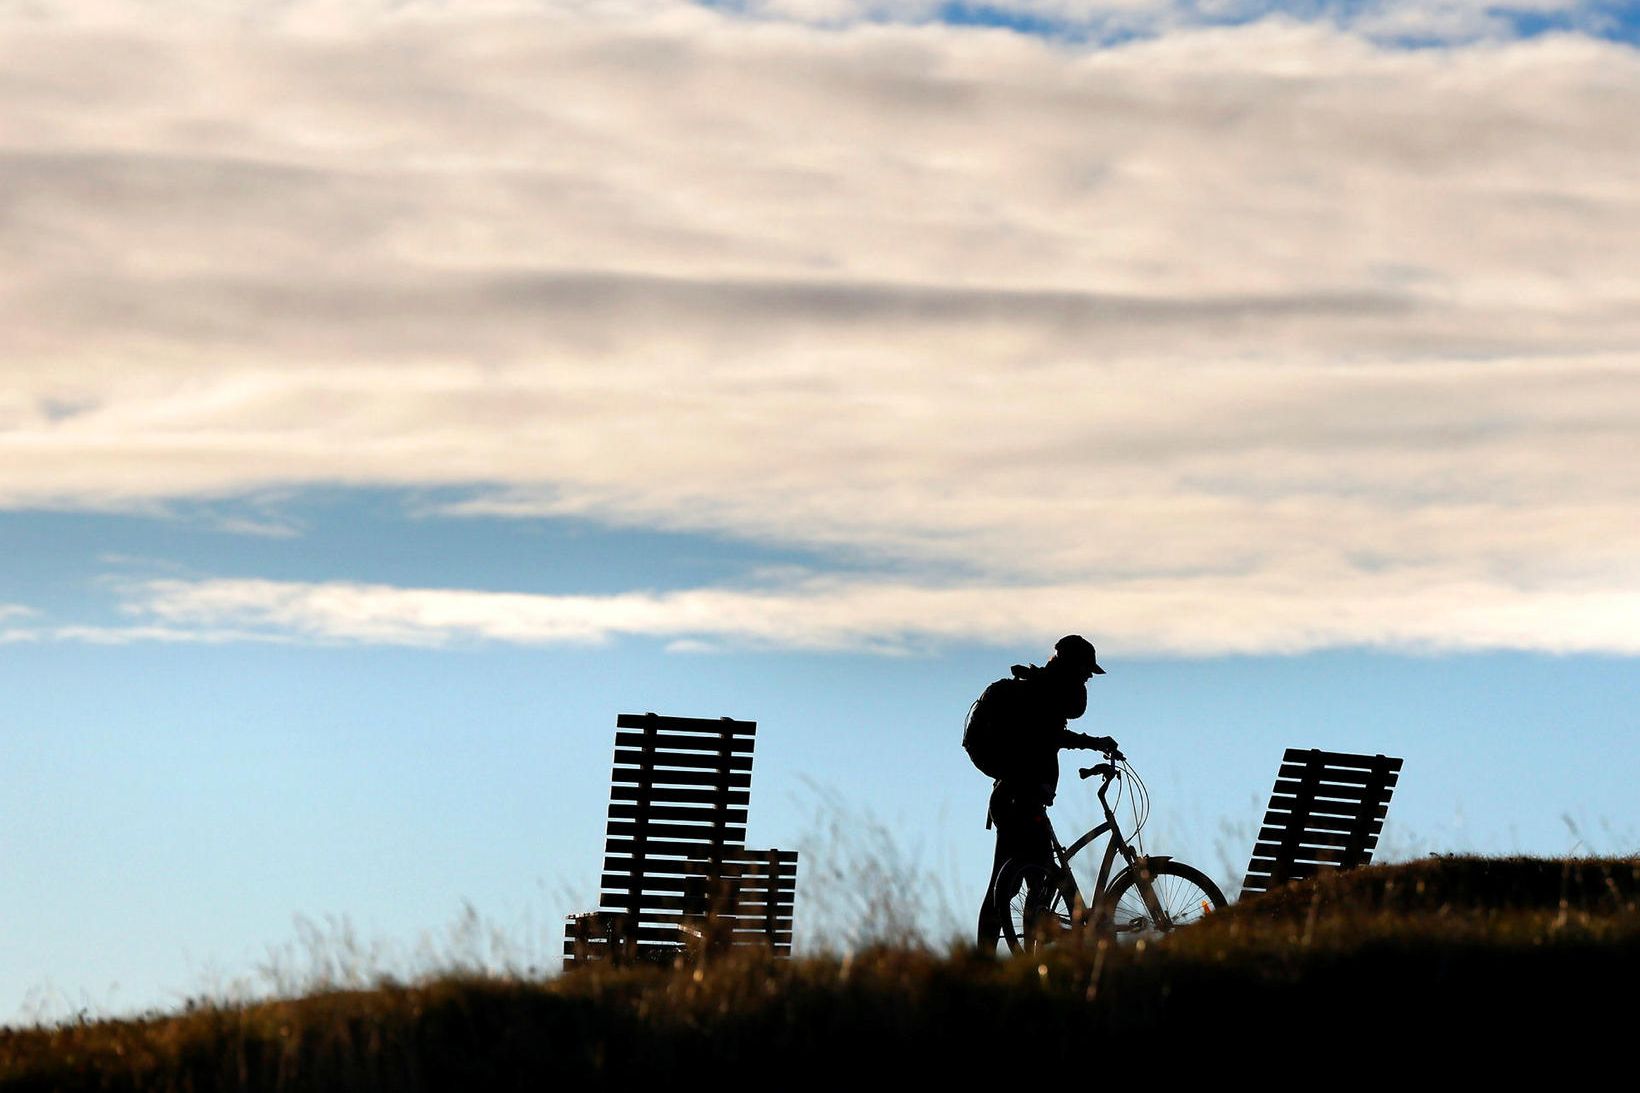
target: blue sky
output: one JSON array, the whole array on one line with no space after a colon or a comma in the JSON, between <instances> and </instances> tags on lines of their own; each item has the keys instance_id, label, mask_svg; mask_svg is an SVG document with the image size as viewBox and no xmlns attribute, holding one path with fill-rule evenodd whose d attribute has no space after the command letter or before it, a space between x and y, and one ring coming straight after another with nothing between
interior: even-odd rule
<instances>
[{"instance_id":1,"label":"blue sky","mask_svg":"<svg viewBox=\"0 0 1640 1093\"><path fill-rule=\"evenodd\" d=\"M1633 851L1640 553L1640 308L1634 271L1640 66L1633 6L1016 4L977 8L789 0L719 11L681 3L414 5L328 0L267 12L183 3L167 24L128 4L0 6L0 63L9 74L0 201L0 552L0 862L0 1020L161 1006L291 960L304 922L346 921L404 965L472 910L527 960L555 967L563 914L594 906L614 719L624 711L758 720L751 841L804 850L800 944L849 915L819 880L889 853L873 832L890 827L922 925L936 938L967 930L989 860L984 781L958 748L963 711L985 683L1081 631L1107 662L1082 728L1120 738L1154 793L1153 844L1236 884L1282 748L1315 746L1404 756L1385 853ZM1093 805L1067 780L1061 826L1088 820Z\"/></svg>"}]
</instances>

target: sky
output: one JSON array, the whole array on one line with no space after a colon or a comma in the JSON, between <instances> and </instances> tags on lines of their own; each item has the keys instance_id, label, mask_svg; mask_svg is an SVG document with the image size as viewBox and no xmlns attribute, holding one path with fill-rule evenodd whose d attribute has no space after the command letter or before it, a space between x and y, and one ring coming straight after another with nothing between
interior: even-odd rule
<instances>
[{"instance_id":1,"label":"sky","mask_svg":"<svg viewBox=\"0 0 1640 1093\"><path fill-rule=\"evenodd\" d=\"M1101 650L1084 729L1117 737L1152 791L1148 846L1203 866L1234 892L1283 748L1312 746L1405 758L1380 854L1634 852L1640 590L1640 5L1547 0L1516 4L846 0L500 2L0 2L0 829L0 1023L173 1006L198 992L275 986L319 950L391 969L454 956L556 969L563 915L594 907L616 714L642 711L759 721L749 841L801 850L798 946L848 942L855 901L877 892L936 940L967 933L991 857L983 780L958 748L964 711L985 684L1078 631ZM1067 777L1054 815L1066 835L1095 814L1085 786Z\"/></svg>"}]
</instances>

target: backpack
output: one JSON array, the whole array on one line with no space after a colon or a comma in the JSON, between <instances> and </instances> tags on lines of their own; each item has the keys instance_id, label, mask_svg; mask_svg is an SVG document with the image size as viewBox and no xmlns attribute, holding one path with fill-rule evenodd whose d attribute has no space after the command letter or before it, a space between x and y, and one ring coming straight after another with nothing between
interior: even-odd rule
<instances>
[{"instance_id":1,"label":"backpack","mask_svg":"<svg viewBox=\"0 0 1640 1093\"><path fill-rule=\"evenodd\" d=\"M994 779L1003 778L1011 764L1012 750L1010 736L1026 715L1029 686L1022 678L1005 678L992 683L971 706L965 724L962 744L974 764L981 772Z\"/></svg>"}]
</instances>

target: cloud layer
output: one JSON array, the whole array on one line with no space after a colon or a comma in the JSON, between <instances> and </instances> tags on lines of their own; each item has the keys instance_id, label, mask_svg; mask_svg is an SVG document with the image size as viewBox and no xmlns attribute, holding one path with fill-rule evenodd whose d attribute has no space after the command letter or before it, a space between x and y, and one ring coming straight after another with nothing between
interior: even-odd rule
<instances>
[{"instance_id":1,"label":"cloud layer","mask_svg":"<svg viewBox=\"0 0 1640 1093\"><path fill-rule=\"evenodd\" d=\"M571 515L845 551L897 575L660 596L498 600L459 591L213 582L153 591L134 605L166 626L259 627L345 640L593 640L626 633L837 648L1061 629L1043 616L1099 620L1147 648L1204 651L1358 643L1635 651L1613 611L1640 595L1640 266L1639 54L1576 36L1408 53L1292 21L1172 33L1115 48L1078 48L993 30L746 22L679 5L466 9L394 17L351 5L308 5L288 22L0 19L6 124L0 127L0 324L0 504L115 507L305 483L472 487L464 512Z\"/></svg>"},{"instance_id":2,"label":"cloud layer","mask_svg":"<svg viewBox=\"0 0 1640 1093\"><path fill-rule=\"evenodd\" d=\"M1211 655L1278 651L1296 653L1342 644L1443 651L1526 647L1565 652L1640 652L1632 621L1640 607L1640 594L1554 592L1547 605L1577 624L1538 633L1546 599L1499 583L1449 583L1433 596L1425 581L1389 575L1319 592L1279 586L1279 578L1259 574L1230 582L1203 581L1200 596L1190 582L1151 579L1093 584L931 586L900 581L812 577L748 587L594 596L549 595L256 580L152 581L127 588L125 610L143 621L128 627L31 631L37 640L144 641L292 641L438 646L479 640L532 645L595 644L625 637L660 639L685 652L729 647L902 652L982 636L1003 643L1047 642L1058 636L1053 620L1098 617L1100 639L1132 653ZM1215 613L1203 615L1201 602L1211 602Z\"/></svg>"}]
</instances>

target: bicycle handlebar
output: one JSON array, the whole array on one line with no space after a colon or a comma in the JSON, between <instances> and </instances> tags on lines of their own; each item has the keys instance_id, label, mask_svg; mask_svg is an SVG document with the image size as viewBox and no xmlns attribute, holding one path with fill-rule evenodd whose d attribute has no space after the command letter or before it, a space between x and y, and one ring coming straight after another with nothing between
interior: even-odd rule
<instances>
[{"instance_id":1,"label":"bicycle handlebar","mask_svg":"<svg viewBox=\"0 0 1640 1093\"><path fill-rule=\"evenodd\" d=\"M1079 768L1078 775L1084 780L1094 776L1103 777L1107 782L1119 776L1120 772L1114 763L1102 763L1095 766L1086 768ZM1120 753L1112 753L1112 758L1118 761L1122 759Z\"/></svg>"}]
</instances>

